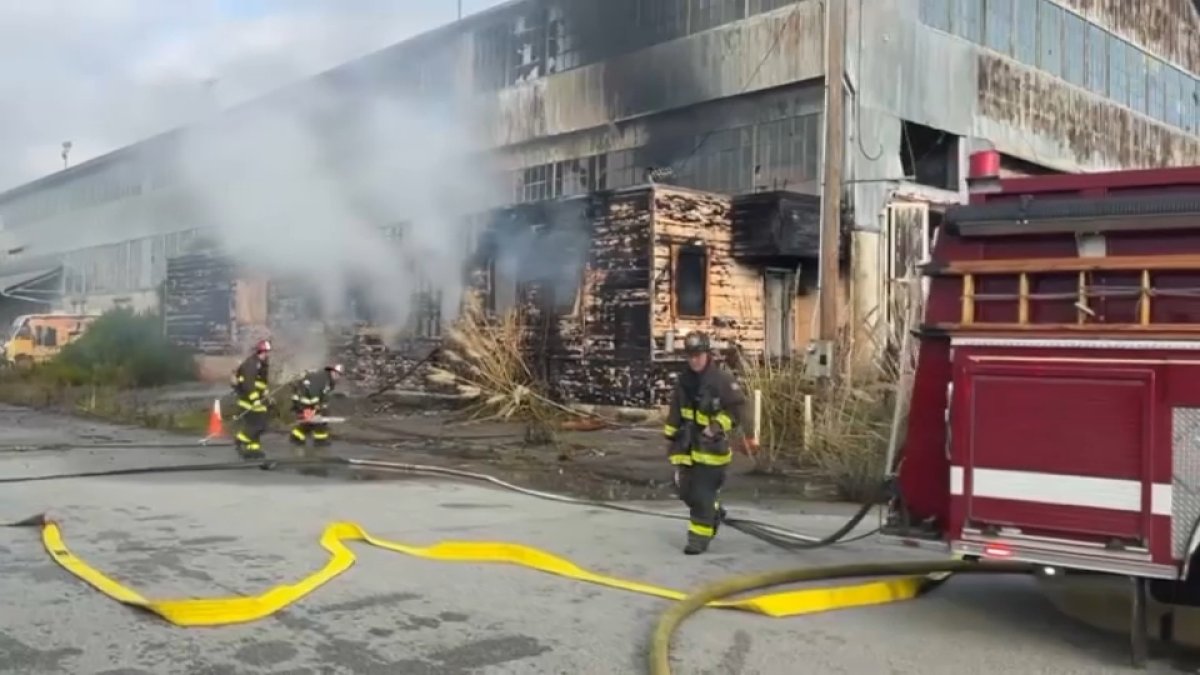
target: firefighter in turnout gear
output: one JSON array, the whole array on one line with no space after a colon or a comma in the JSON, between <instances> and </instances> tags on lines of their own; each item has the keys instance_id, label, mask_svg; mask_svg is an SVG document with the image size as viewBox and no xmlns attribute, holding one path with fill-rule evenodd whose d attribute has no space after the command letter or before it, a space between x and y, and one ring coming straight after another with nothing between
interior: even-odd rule
<instances>
[{"instance_id":1,"label":"firefighter in turnout gear","mask_svg":"<svg viewBox=\"0 0 1200 675\"><path fill-rule=\"evenodd\" d=\"M725 514L718 497L725 480L726 469L732 460L731 431L744 425L746 397L732 375L713 361L709 339L704 333L694 332L685 336L684 347L689 364L680 374L671 402L664 433L669 442L669 458L675 469L675 482L680 498L691 510L685 554L692 555L705 553ZM748 449L754 446L754 439L747 434L743 446Z\"/></svg>"},{"instance_id":2,"label":"firefighter in turnout gear","mask_svg":"<svg viewBox=\"0 0 1200 675\"><path fill-rule=\"evenodd\" d=\"M234 374L232 384L238 400L240 427L234 439L238 453L244 458L258 458L263 456L261 445L261 437L267 428L269 404L269 358L272 344L267 340L261 340L256 343L253 354L243 361Z\"/></svg>"},{"instance_id":3,"label":"firefighter in turnout gear","mask_svg":"<svg viewBox=\"0 0 1200 675\"><path fill-rule=\"evenodd\" d=\"M342 364L333 364L318 372L307 372L295 385L295 390L292 397L292 408L298 418L291 432L290 441L299 448L304 448L310 435L316 448L330 445L329 423L314 420L315 416L324 414L328 405L328 400L344 370Z\"/></svg>"}]
</instances>

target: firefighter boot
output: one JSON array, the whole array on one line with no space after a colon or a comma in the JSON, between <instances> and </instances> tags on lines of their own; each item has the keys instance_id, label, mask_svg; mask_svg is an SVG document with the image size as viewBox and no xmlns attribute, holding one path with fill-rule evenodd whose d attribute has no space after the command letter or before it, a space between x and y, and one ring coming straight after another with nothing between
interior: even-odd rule
<instances>
[{"instance_id":1,"label":"firefighter boot","mask_svg":"<svg viewBox=\"0 0 1200 675\"><path fill-rule=\"evenodd\" d=\"M683 551L686 555L699 555L705 553L708 549L709 544L711 537L706 537L689 532L687 543Z\"/></svg>"},{"instance_id":2,"label":"firefighter boot","mask_svg":"<svg viewBox=\"0 0 1200 675\"><path fill-rule=\"evenodd\" d=\"M265 455L259 442L255 441L253 443L246 445L242 452L242 459L250 461L256 461L265 459Z\"/></svg>"},{"instance_id":3,"label":"firefighter boot","mask_svg":"<svg viewBox=\"0 0 1200 675\"><path fill-rule=\"evenodd\" d=\"M250 436L243 431L239 431L235 437L235 449L240 459L245 460L251 459L249 447L252 445L253 441Z\"/></svg>"}]
</instances>

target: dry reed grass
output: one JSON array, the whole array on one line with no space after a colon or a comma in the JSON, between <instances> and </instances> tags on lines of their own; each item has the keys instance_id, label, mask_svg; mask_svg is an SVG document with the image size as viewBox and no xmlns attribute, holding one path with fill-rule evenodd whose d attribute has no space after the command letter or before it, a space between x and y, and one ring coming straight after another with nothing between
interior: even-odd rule
<instances>
[{"instance_id":1,"label":"dry reed grass","mask_svg":"<svg viewBox=\"0 0 1200 675\"><path fill-rule=\"evenodd\" d=\"M469 416L474 420L513 421L526 423L526 437L529 442L544 443L552 441L558 421L569 409L551 400L545 392L545 386L535 378L522 352L524 332L523 318L517 309L495 319L488 317L477 297L469 296L457 323L446 331L446 344L440 354L440 365L432 369L426 377L433 383L454 386L471 401Z\"/></svg>"},{"instance_id":2,"label":"dry reed grass","mask_svg":"<svg viewBox=\"0 0 1200 675\"><path fill-rule=\"evenodd\" d=\"M884 474L889 447L903 435L903 421L916 360L915 343L906 336L920 315L920 288L914 280L897 281L888 318L877 313L864 322L864 330L844 330L837 341L833 377L818 383L807 375L802 359L779 361L743 358L742 374L748 389L762 391L758 469L773 472L788 465L812 468L836 487L843 497L858 501L876 496ZM806 428L805 398L811 396L811 427ZM873 355L871 359L860 358L859 354Z\"/></svg>"}]
</instances>

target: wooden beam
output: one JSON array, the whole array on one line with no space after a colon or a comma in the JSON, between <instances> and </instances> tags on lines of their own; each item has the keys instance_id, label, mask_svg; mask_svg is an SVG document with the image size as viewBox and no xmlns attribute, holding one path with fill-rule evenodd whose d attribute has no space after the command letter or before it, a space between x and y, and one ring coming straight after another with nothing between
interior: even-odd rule
<instances>
[{"instance_id":1,"label":"wooden beam","mask_svg":"<svg viewBox=\"0 0 1200 675\"><path fill-rule=\"evenodd\" d=\"M846 144L845 129L845 84L846 0L828 0L825 4L826 31L824 124L825 128L823 152L819 284L819 311L818 334L822 341L834 341L838 334L838 307L839 253L841 249L841 229L844 156Z\"/></svg>"},{"instance_id":2,"label":"wooden beam","mask_svg":"<svg viewBox=\"0 0 1200 675\"><path fill-rule=\"evenodd\" d=\"M995 260L974 260L954 261L941 266L929 266L929 274L949 276L996 274L1115 271L1200 271L1200 254L1178 254L1158 256L1118 256L1098 258L1035 258Z\"/></svg>"},{"instance_id":3,"label":"wooden beam","mask_svg":"<svg viewBox=\"0 0 1200 675\"><path fill-rule=\"evenodd\" d=\"M1141 288L1139 308L1140 308L1140 324L1145 326L1151 324L1151 275L1149 270L1143 270L1141 278Z\"/></svg>"},{"instance_id":4,"label":"wooden beam","mask_svg":"<svg viewBox=\"0 0 1200 675\"><path fill-rule=\"evenodd\" d=\"M961 320L963 324L973 324L975 319L974 276L967 274L963 279L962 305L961 312Z\"/></svg>"},{"instance_id":5,"label":"wooden beam","mask_svg":"<svg viewBox=\"0 0 1200 675\"><path fill-rule=\"evenodd\" d=\"M1018 324L1025 325L1029 323L1030 307L1029 289L1030 291L1029 276L1027 273L1021 273L1019 279L1019 294L1018 317Z\"/></svg>"}]
</instances>

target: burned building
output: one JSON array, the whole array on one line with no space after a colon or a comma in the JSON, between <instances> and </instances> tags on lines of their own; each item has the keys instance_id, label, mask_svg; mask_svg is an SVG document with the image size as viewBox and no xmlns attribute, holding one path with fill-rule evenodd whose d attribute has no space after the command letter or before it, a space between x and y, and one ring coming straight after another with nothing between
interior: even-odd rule
<instances>
[{"instance_id":1,"label":"burned building","mask_svg":"<svg viewBox=\"0 0 1200 675\"><path fill-rule=\"evenodd\" d=\"M999 151L1007 175L1200 163L1200 13L1192 0L878 0L515 0L344 65L246 106L267 105L316 89L336 91L342 104L320 112L331 129L346 128L360 92L370 89L463 103L477 114L478 150L500 166L508 190L491 205L515 227L531 214L577 212L554 220L594 224L605 199L613 210L638 191L702 190L731 223L730 254L739 271L754 270L760 336L743 338L770 355L785 355L806 346L815 293L817 217L824 155L827 7L845 12L844 77L848 93L844 129L844 287L837 290L845 326L888 323L896 289L923 256L945 206L963 199L966 157L985 144ZM170 132L0 194L0 303L23 305L22 284L54 285L59 293L37 296L53 307L91 311L119 304L156 307L169 258L183 254L213 223L187 200L186 179L170 163L179 134ZM677 298L660 286L659 273L699 278L703 259L673 222L662 225L672 242L647 241L656 262L645 270L607 269L598 257L578 287L604 282L612 296L598 307L570 297L571 283L509 284L502 263L485 265L496 303L513 304L539 288L538 303L556 308L545 369L643 356L651 364L703 302L707 325L734 313L720 296L730 277L713 266L713 246L704 289ZM619 389L658 381L654 372L596 365L590 374ZM572 318L590 313L608 336L573 335ZM575 253L592 261L604 228L594 230ZM633 244L628 234L614 237L609 256ZM436 335L434 320L419 331Z\"/></svg>"},{"instance_id":2,"label":"burned building","mask_svg":"<svg viewBox=\"0 0 1200 675\"><path fill-rule=\"evenodd\" d=\"M523 320L524 350L534 373L564 400L588 404L650 407L666 399L683 358L676 346L691 330L705 330L728 356L755 358L763 353L767 332L760 269L754 264L754 246L739 254L734 234L735 208L729 196L652 184L596 193L563 200L506 207L481 215L479 243L465 271L471 292L491 316L517 311ZM405 334L383 338L365 319L350 329L303 321L311 296L280 279L265 283L247 277L229 257L211 252L175 257L169 262L164 300L168 336L221 363L265 334L282 334L281 349L288 353L302 332L290 327L299 321L320 332L360 386L371 390L412 365L439 343L438 335L423 332L423 322L438 309L431 304L418 307Z\"/></svg>"}]
</instances>

